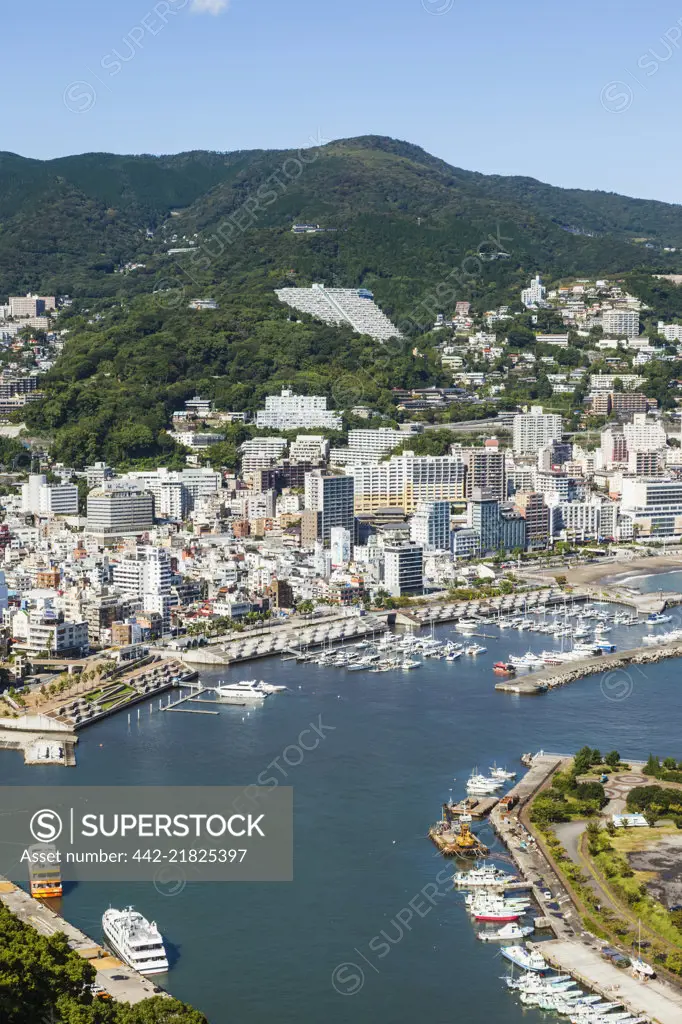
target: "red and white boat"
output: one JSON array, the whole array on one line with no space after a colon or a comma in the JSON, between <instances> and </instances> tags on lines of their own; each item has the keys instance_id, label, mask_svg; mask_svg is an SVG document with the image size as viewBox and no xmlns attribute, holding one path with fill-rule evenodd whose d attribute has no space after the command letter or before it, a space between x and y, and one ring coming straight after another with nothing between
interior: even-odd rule
<instances>
[{"instance_id":1,"label":"red and white boat","mask_svg":"<svg viewBox=\"0 0 682 1024\"><path fill-rule=\"evenodd\" d=\"M491 906L487 908L474 909L472 913L473 918L478 921L489 922L497 922L501 923L518 921L524 911L518 908L499 906L500 907Z\"/></svg>"}]
</instances>

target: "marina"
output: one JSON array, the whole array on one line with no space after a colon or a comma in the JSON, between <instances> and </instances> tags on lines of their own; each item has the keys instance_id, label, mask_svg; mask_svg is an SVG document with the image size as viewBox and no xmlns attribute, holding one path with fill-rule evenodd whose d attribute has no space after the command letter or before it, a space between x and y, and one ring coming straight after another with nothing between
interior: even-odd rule
<instances>
[{"instance_id":1,"label":"marina","mask_svg":"<svg viewBox=\"0 0 682 1024\"><path fill-rule=\"evenodd\" d=\"M329 978L339 962L352 961L364 970L365 984L356 998L361 1015L387 1015L402 1021L424 1013L442 1015L441 980L452 967L453 949L470 984L462 997L462 1014L470 1020L479 1012L508 1024L542 1024L541 1010L523 1003L497 978L504 973L498 949L523 940L478 940L477 931L500 931L505 924L473 924L451 877L471 861L444 860L424 834L442 802L458 807L474 765L487 777L496 765L519 774L497 793L520 796L542 779L540 760L526 773L518 753L539 747L564 752L600 742L647 759L647 736L655 726L662 749L675 750L682 698L670 661L648 665L646 683L637 676L628 700L607 704L596 676L557 689L549 701L496 700L492 665L497 659L547 647L546 638L529 630L501 630L491 625L482 630L500 637L486 642L488 653L447 663L443 658L422 658L419 670L371 674L276 657L258 663L258 676L288 688L284 698L251 708L216 706L219 715L157 714L159 697L140 703L140 716L114 715L80 731L79 764L93 784L205 784L207 776L244 786L255 782L295 786L296 865L294 882L284 886L201 886L164 875L156 887L140 883L65 886L60 913L85 934L97 939L105 908L132 905L163 924L170 968L164 988L202 1009L212 1021L221 1021L225 1007L211 980L224 968L221 951L230 947L233 1008L267 1015L276 999L282 1021L299 1021L314 990L317 1012L335 1024L346 1021L348 1002L336 993ZM532 897L534 938L547 934L572 943L575 921L564 902L560 920L543 897L544 884L561 900L561 886L533 860L532 844L492 795L470 798L493 805L481 819L471 807L472 828L490 852L487 861L536 885L528 893L512 888L508 895ZM9 784L57 785L60 773L4 755L3 772ZM424 919L413 918L411 932L392 919L424 886L435 882L445 895ZM302 938L318 921L320 900L337 926L330 942L313 948ZM210 688L255 672L201 669L201 685ZM297 742L302 730L321 723L325 731L314 751L307 751ZM368 943L383 930L391 938L389 955L380 960ZM319 872L320 858L335 877L352 879L352 898L346 885L329 886ZM644 636L644 628L613 626L617 644L628 650L623 638ZM434 629L435 640L465 642L444 623ZM508 848L495 828L498 820L510 819ZM262 972L262 957L278 966L271 972ZM295 917L301 928L293 936L290 923ZM377 975L354 948L378 967ZM253 962L254 943L263 955ZM431 638L430 622L420 636ZM670 630L671 622L653 629Z\"/></svg>"}]
</instances>

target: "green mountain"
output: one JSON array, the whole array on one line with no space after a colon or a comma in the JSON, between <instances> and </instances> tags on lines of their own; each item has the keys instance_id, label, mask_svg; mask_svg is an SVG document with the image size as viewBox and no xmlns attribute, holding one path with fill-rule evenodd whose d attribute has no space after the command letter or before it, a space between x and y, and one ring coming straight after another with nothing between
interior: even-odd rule
<instances>
[{"instance_id":1,"label":"green mountain","mask_svg":"<svg viewBox=\"0 0 682 1024\"><path fill-rule=\"evenodd\" d=\"M56 434L56 454L77 464L100 455L116 460L173 454L166 433L170 412L196 390L212 396L223 407L256 408L266 393L283 384L324 393L342 408L364 399L389 412L392 386L445 382L429 339L387 348L347 331L310 322L295 323L273 294L276 287L320 281L337 286L370 288L383 309L411 336L427 331L438 311L448 312L460 298L483 310L515 298L529 276L539 271L548 277L676 270L678 257L663 247L682 247L682 207L597 192L558 189L527 178L487 176L452 167L415 146L388 138L363 136L298 151L199 152L160 157L89 154L42 162L0 153L0 279L4 293L30 290L73 295L75 302L62 321L71 331L64 353L46 380L47 400L29 411L29 426ZM208 295L218 299L219 310L200 313L188 308L190 298ZM321 224L324 233L296 236L290 229L295 222ZM115 273L130 261L143 265L128 273Z\"/></svg>"}]
</instances>

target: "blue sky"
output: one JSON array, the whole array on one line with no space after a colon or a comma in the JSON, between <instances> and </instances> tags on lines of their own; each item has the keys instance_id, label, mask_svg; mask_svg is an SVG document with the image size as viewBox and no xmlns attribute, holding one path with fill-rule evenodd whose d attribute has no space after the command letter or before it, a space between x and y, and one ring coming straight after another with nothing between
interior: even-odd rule
<instances>
[{"instance_id":1,"label":"blue sky","mask_svg":"<svg viewBox=\"0 0 682 1024\"><path fill-rule=\"evenodd\" d=\"M682 3L668 0L577 0L563 4L538 0L350 0L341 3L301 0L31 0L3 9L2 149L42 158L87 151L167 153L199 148L216 149L299 147L321 135L325 140L374 133L407 139L458 166L489 173L530 175L558 185L606 190L679 202L681 142L678 114L682 74Z\"/></svg>"}]
</instances>

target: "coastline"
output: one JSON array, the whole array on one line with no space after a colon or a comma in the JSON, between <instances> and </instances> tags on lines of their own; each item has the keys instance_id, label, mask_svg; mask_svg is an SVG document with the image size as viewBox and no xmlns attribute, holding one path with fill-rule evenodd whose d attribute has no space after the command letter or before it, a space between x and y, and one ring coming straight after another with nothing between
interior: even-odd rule
<instances>
[{"instance_id":1,"label":"coastline","mask_svg":"<svg viewBox=\"0 0 682 1024\"><path fill-rule=\"evenodd\" d=\"M682 553L678 552L668 555L656 555L637 558L630 561L620 560L611 561L607 563L579 566L565 570L553 570L548 575L555 577L563 575L569 585L594 584L616 584L625 585L625 581L653 575L662 575L682 570Z\"/></svg>"}]
</instances>

